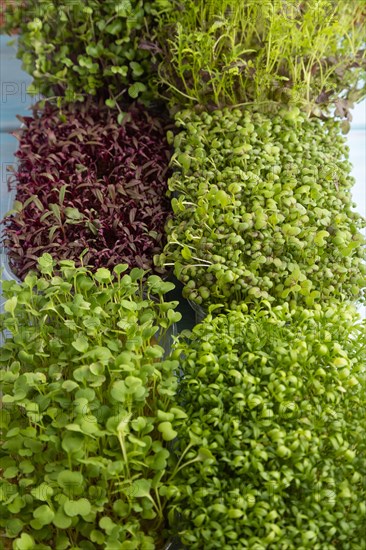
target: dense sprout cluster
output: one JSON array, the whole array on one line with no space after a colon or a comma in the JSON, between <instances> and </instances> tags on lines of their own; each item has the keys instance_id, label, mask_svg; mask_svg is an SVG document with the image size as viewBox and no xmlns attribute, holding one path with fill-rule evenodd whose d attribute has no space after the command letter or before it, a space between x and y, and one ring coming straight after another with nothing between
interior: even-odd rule
<instances>
[{"instance_id":1,"label":"dense sprout cluster","mask_svg":"<svg viewBox=\"0 0 366 550\"><path fill-rule=\"evenodd\" d=\"M317 115L329 111L329 106L336 106L336 115L350 117L349 109L366 94L364 79L366 70L365 29L365 10L363 1L309 0L273 0L269 1L241 0L235 2L228 0L155 0L152 8L157 11L158 28L155 32L162 53L157 82L165 85L164 96L171 100L171 105L201 105L207 108L216 108L250 102L258 104L263 102L294 103L303 109Z\"/></svg>"},{"instance_id":2,"label":"dense sprout cluster","mask_svg":"<svg viewBox=\"0 0 366 550\"><path fill-rule=\"evenodd\" d=\"M20 30L18 56L22 61L24 69L33 77L32 92L48 96L61 95L68 101L81 100L85 94L98 95L111 102L128 91L129 96L135 98L147 90L146 84L147 76L152 70L149 52L144 49L141 43L146 20L151 9L150 2L139 0L125 0L118 2L111 0L23 0L10 3L5 14L5 28L9 33L15 29Z\"/></svg>"},{"instance_id":3,"label":"dense sprout cluster","mask_svg":"<svg viewBox=\"0 0 366 550\"><path fill-rule=\"evenodd\" d=\"M171 510L181 518L180 533L183 542L192 550L231 549L245 548L259 550L271 549L360 550L365 549L366 479L365 406L365 331L350 307L290 311L287 304L276 307L271 314L265 307L260 313L231 312L214 318L210 316L193 330L190 342L182 341L176 353L181 354L181 363L184 373L179 395L188 419L180 429L178 447L183 450L189 442L192 448L184 458L193 462L182 469L171 491ZM205 447L208 457L204 463L194 462L198 447Z\"/></svg>"},{"instance_id":4,"label":"dense sprout cluster","mask_svg":"<svg viewBox=\"0 0 366 550\"><path fill-rule=\"evenodd\" d=\"M177 124L182 130L174 139L175 152L171 161L175 171L169 183L175 217L167 223L168 243L158 261L175 265L176 276L185 284L184 295L196 303L205 305L219 303L233 307L242 302L252 302L261 299L311 306L318 301L358 299L365 284L365 240L360 231L366 221L352 210L351 188L355 180L350 175L351 165L348 159L348 148L336 122L308 119L294 108L271 115L227 109L198 114L185 111L177 115Z\"/></svg>"},{"instance_id":5,"label":"dense sprout cluster","mask_svg":"<svg viewBox=\"0 0 366 550\"><path fill-rule=\"evenodd\" d=\"M164 225L170 213L169 201L166 196L170 149L165 138L166 130L161 120L152 116L140 105L130 106L121 125L117 120L118 113L89 100L88 102L68 105L61 111L49 102L40 111L35 106L34 117L23 117L24 126L19 135L20 145L16 155L20 162L15 172L16 198L13 212L5 218L4 240L11 268L22 279L30 269L37 269L37 257L46 252L59 259L72 259L79 263L83 254L83 264L96 268L126 262L131 267L151 268L154 254L162 250L165 240Z\"/></svg>"},{"instance_id":6,"label":"dense sprout cluster","mask_svg":"<svg viewBox=\"0 0 366 550\"><path fill-rule=\"evenodd\" d=\"M4 541L14 549L161 550L174 534L191 550L366 550L366 321L361 323L353 305L366 301L365 220L353 210L351 166L343 133L349 128L351 106L365 96L366 49L364 35L365 11L363 3L328 0L22 0L7 3L4 27L8 33L19 32L18 56L33 79L32 92L47 97L34 107L33 116L21 118L14 208L4 218L3 239L11 270L24 281L3 281L4 312L0 314L1 382L0 520ZM181 316L165 296L175 287L149 272L163 273L171 265L183 286L183 296L201 308L203 322L170 343L170 335ZM167 105L176 116L176 128L166 120ZM150 108L130 102L138 97Z\"/></svg>"},{"instance_id":7,"label":"dense sprout cluster","mask_svg":"<svg viewBox=\"0 0 366 550\"><path fill-rule=\"evenodd\" d=\"M8 335L3 343L1 357L2 410L1 419L2 442L0 454L0 526L3 535L14 550L52 550L56 548L151 550L164 547L161 533L165 523L164 500L158 493L167 482L175 461L167 443L177 436L168 420L185 414L175 404L177 362L165 356L165 348L172 325L182 317L175 309L177 303L164 299L173 285L136 268L129 271L126 264L117 265L112 271L100 267L94 274L85 268L76 268L72 261L62 260L56 267L47 253L39 260L40 277L28 273L24 282L7 281L3 283L5 313L0 314L0 332Z\"/></svg>"}]
</instances>

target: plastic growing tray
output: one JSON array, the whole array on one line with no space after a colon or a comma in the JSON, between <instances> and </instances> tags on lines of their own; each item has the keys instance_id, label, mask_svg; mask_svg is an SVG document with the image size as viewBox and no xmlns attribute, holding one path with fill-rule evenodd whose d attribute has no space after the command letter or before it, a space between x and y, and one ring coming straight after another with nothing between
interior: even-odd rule
<instances>
[{"instance_id":1,"label":"plastic growing tray","mask_svg":"<svg viewBox=\"0 0 366 550\"><path fill-rule=\"evenodd\" d=\"M0 260L1 275L0 286L0 312L4 312L4 307L5 299L2 293L1 281L6 280L4 281L9 281L13 280L20 283L20 280L13 272L10 267L7 254L6 249L2 247L1 249ZM7 212L12 208L15 194L13 190L13 192L9 193L8 200L8 205ZM0 346L2 345L3 339L2 335L0 333Z\"/></svg>"},{"instance_id":2,"label":"plastic growing tray","mask_svg":"<svg viewBox=\"0 0 366 550\"><path fill-rule=\"evenodd\" d=\"M195 316L196 324L200 323L205 319L208 314L206 310L199 305L189 299L187 300L189 304L194 311L195 312Z\"/></svg>"},{"instance_id":3,"label":"plastic growing tray","mask_svg":"<svg viewBox=\"0 0 366 550\"><path fill-rule=\"evenodd\" d=\"M166 544L166 545L163 550L185 550L185 548L179 540L175 539Z\"/></svg>"}]
</instances>

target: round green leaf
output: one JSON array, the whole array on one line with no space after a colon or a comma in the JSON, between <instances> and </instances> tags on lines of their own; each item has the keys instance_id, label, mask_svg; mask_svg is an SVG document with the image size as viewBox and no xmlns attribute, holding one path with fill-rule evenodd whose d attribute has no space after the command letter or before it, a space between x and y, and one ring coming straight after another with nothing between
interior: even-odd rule
<instances>
[{"instance_id":1,"label":"round green leaf","mask_svg":"<svg viewBox=\"0 0 366 550\"><path fill-rule=\"evenodd\" d=\"M172 426L171 422L160 422L158 426L158 430L162 433L163 439L166 441L170 441L176 438L178 434L172 427Z\"/></svg>"},{"instance_id":2,"label":"round green leaf","mask_svg":"<svg viewBox=\"0 0 366 550\"><path fill-rule=\"evenodd\" d=\"M76 433L66 433L63 438L62 441L62 448L69 454L76 453L82 449L84 444L84 436L80 434Z\"/></svg>"},{"instance_id":3,"label":"round green leaf","mask_svg":"<svg viewBox=\"0 0 366 550\"><path fill-rule=\"evenodd\" d=\"M72 346L78 351L82 353L84 353L88 350L89 346L88 340L84 337L78 337L73 343L72 341Z\"/></svg>"},{"instance_id":4,"label":"round green leaf","mask_svg":"<svg viewBox=\"0 0 366 550\"><path fill-rule=\"evenodd\" d=\"M20 538L16 539L13 546L14 550L33 550L35 547L35 542L32 536L29 535L25 533L23 533Z\"/></svg>"},{"instance_id":5,"label":"round green leaf","mask_svg":"<svg viewBox=\"0 0 366 550\"><path fill-rule=\"evenodd\" d=\"M33 515L42 525L47 525L51 523L52 522L55 515L54 513L49 506L45 504L40 506L34 510Z\"/></svg>"},{"instance_id":6,"label":"round green leaf","mask_svg":"<svg viewBox=\"0 0 366 550\"><path fill-rule=\"evenodd\" d=\"M94 276L97 281L102 283L105 282L110 282L111 280L111 274L109 270L105 268L98 268Z\"/></svg>"},{"instance_id":7,"label":"round green leaf","mask_svg":"<svg viewBox=\"0 0 366 550\"><path fill-rule=\"evenodd\" d=\"M87 516L91 511L91 504L86 498L82 498L78 500L67 500L64 504L64 510L67 515L71 517L74 517L78 515L83 516Z\"/></svg>"},{"instance_id":8,"label":"round green leaf","mask_svg":"<svg viewBox=\"0 0 366 550\"><path fill-rule=\"evenodd\" d=\"M52 487L48 484L48 483L44 482L39 485L39 486L32 489L31 492L32 495L35 499L43 501L48 501L48 499L52 496L54 492Z\"/></svg>"},{"instance_id":9,"label":"round green leaf","mask_svg":"<svg viewBox=\"0 0 366 550\"><path fill-rule=\"evenodd\" d=\"M142 83L140 82L136 82L130 86L128 90L128 95L129 93L130 97L136 99L140 93L145 91L146 90L146 86Z\"/></svg>"},{"instance_id":10,"label":"round green leaf","mask_svg":"<svg viewBox=\"0 0 366 550\"><path fill-rule=\"evenodd\" d=\"M16 519L11 519L7 520L6 531L7 534L13 537L13 536L17 536L19 532L20 532L24 525L23 521L19 519L15 518Z\"/></svg>"},{"instance_id":11,"label":"round green leaf","mask_svg":"<svg viewBox=\"0 0 366 550\"><path fill-rule=\"evenodd\" d=\"M59 473L57 479L58 484L64 489L66 489L73 494L78 494L79 491L82 490L83 484L84 479L81 473L76 471L64 470Z\"/></svg>"},{"instance_id":12,"label":"round green leaf","mask_svg":"<svg viewBox=\"0 0 366 550\"><path fill-rule=\"evenodd\" d=\"M72 522L72 518L65 515L63 508L60 506L56 512L56 513L53 520L53 524L59 529L63 529L63 530L67 529L71 526Z\"/></svg>"}]
</instances>

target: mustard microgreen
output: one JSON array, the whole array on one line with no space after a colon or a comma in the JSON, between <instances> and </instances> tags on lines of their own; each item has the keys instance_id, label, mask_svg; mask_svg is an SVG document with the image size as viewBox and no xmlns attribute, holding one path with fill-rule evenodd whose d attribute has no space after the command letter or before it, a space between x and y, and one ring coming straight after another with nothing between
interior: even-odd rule
<instances>
[{"instance_id":1,"label":"mustard microgreen","mask_svg":"<svg viewBox=\"0 0 366 550\"><path fill-rule=\"evenodd\" d=\"M365 240L361 232L366 222L353 208L351 189L354 181L349 160L349 150L337 122L306 118L298 109L285 109L269 116L253 110L226 109L195 114L188 110L175 115L181 132L172 139L175 150L171 163L174 172L169 181L174 216L167 224L168 243L157 262L174 268L176 276L185 284L184 296L207 308L211 304L222 304L236 308L243 302L252 303L262 299L311 306L319 301L354 300L364 297L365 281Z\"/></svg>"}]
</instances>

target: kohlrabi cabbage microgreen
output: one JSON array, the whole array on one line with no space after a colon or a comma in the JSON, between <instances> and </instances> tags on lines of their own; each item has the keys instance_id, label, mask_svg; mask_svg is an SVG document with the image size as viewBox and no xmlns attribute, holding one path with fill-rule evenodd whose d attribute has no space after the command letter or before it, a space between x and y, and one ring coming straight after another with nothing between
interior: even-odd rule
<instances>
[{"instance_id":1,"label":"kohlrabi cabbage microgreen","mask_svg":"<svg viewBox=\"0 0 366 550\"><path fill-rule=\"evenodd\" d=\"M164 490L171 482L177 462L171 447L180 422L186 422L186 414L176 403L178 361L166 355L164 345L167 334L181 316L175 310L177 303L165 301L164 296L174 286L137 268L128 271L127 264L119 264L111 271L102 267L93 273L66 260L55 266L51 256L43 255L39 261L40 277L29 273L22 284L3 281L3 292L6 299L0 321L1 331L9 331L1 350L2 411L1 415L2 445L0 456L1 479L0 500L0 524L5 538L14 540L13 549L37 548L48 550L66 548L151 550L163 548L166 522Z\"/></svg>"}]
</instances>

